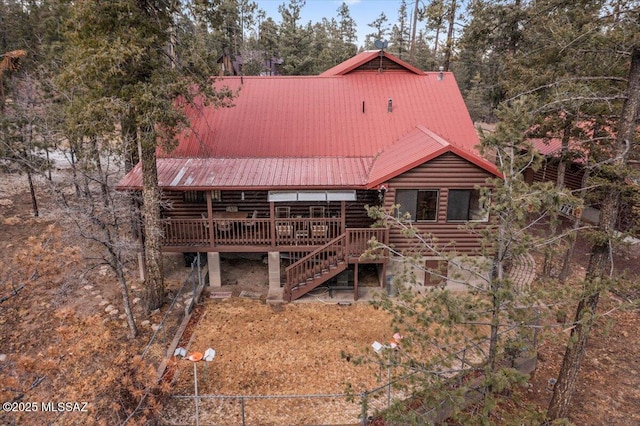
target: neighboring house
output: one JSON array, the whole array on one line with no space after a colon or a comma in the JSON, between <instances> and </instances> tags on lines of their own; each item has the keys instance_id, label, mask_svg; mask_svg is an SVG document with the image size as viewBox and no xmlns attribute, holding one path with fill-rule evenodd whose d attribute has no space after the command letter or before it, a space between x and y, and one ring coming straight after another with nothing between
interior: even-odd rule
<instances>
[{"instance_id":1,"label":"neighboring house","mask_svg":"<svg viewBox=\"0 0 640 426\"><path fill-rule=\"evenodd\" d=\"M562 153L562 143L560 138L531 139L533 146L544 158L541 167L536 170L530 169L526 170L526 180L529 184L535 181L542 182L548 181L558 184L558 170ZM568 155L564 176L564 186L579 196L582 188L590 184L584 180L587 164L591 161L589 149L585 146L573 140L569 140ZM627 200L620 205L617 229L621 231L639 232L632 229L635 225L637 213L640 209L637 203ZM562 213L569 217L577 216L587 222L594 224L599 223L599 201L591 199L584 208L576 211L569 205L562 208ZM640 171L637 161L629 159L629 166ZM629 183L637 186L639 182L628 180Z\"/></svg>"},{"instance_id":2,"label":"neighboring house","mask_svg":"<svg viewBox=\"0 0 640 426\"><path fill-rule=\"evenodd\" d=\"M558 177L558 168L562 151L561 139L557 138L550 139L532 139L533 146L544 158L542 165L538 170L534 171L531 169L527 170L527 181L530 183L534 181L549 181L557 183ZM578 190L583 187L582 182L584 174L584 167L587 161L588 153L585 149L572 142L569 147L571 158L568 162L565 172L564 181L565 186L572 191Z\"/></svg>"},{"instance_id":3,"label":"neighboring house","mask_svg":"<svg viewBox=\"0 0 640 426\"><path fill-rule=\"evenodd\" d=\"M414 218L414 225L421 231L432 233L449 250L471 255L480 253L480 237L460 228L467 221L485 222L487 218L480 212L477 186L499 173L495 165L480 157L475 148L479 140L452 73L423 72L385 52L365 51L318 76L261 77L231 77L218 79L215 85L241 91L230 109L201 108L192 112L192 129L182 135L175 150L158 156L158 182L168 206L164 208L164 250L176 252L207 252L211 285L221 285L220 252L260 252L268 254L270 293L292 301L350 267L354 276L354 297L358 298L358 265L363 262L377 263L380 286L386 285L387 257L360 258L372 236L400 250L414 248L412 243L398 229L371 228L372 221L367 215L364 205L383 205L388 208L397 203ZM119 184L118 189L140 191L142 184L139 164ZM295 262L287 267L281 290L280 258L292 258ZM433 253L423 253L426 259L433 262Z\"/></svg>"},{"instance_id":4,"label":"neighboring house","mask_svg":"<svg viewBox=\"0 0 640 426\"><path fill-rule=\"evenodd\" d=\"M230 54L226 52L217 59L219 66L219 76L238 76L246 74L247 70L245 69L247 64L252 64L259 69L260 76L273 76L280 75L280 69L283 62L283 58L278 58L268 55L262 51L253 50L246 51L242 54L236 55Z\"/></svg>"}]
</instances>

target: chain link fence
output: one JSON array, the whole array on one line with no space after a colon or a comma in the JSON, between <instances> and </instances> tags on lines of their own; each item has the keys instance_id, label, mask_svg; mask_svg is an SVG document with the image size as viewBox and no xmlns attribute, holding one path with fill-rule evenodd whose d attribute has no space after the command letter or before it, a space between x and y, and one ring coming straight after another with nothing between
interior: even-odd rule
<instances>
[{"instance_id":1,"label":"chain link fence","mask_svg":"<svg viewBox=\"0 0 640 426\"><path fill-rule=\"evenodd\" d=\"M165 360L174 354L169 352L179 330L197 302L198 296L205 284L206 277L203 273L203 256L199 253L190 265L190 272L171 301L159 324L153 324L155 331L142 353L142 358L157 369L160 367Z\"/></svg>"},{"instance_id":2,"label":"chain link fence","mask_svg":"<svg viewBox=\"0 0 640 426\"><path fill-rule=\"evenodd\" d=\"M404 401L403 410L412 412L415 418L424 419L425 424L446 419L452 412L452 405L447 401L427 407L419 403L414 406L411 402L417 391L424 388L424 381L419 377L430 374L446 378L452 386L461 385L465 372L478 371L480 349L477 342L462 349L452 356L455 360L447 371L412 371L398 375L396 373L401 367L394 354L386 360L381 359L379 376L382 382L381 386L358 393L273 395L198 395L198 373L203 379L208 380L206 367L199 373L198 363L193 363L194 395L173 395L166 406L162 418L162 424L174 426L187 425L218 425L241 426L262 424L285 425L375 425L382 414L398 401ZM535 367L535 352L530 351L536 347L539 319L537 315L529 329L530 333L524 333L525 348L512 361L514 368L529 374ZM468 390L465 399L472 403L482 396L485 390L482 379L475 383L467 383ZM514 331L519 326L514 326L510 331Z\"/></svg>"}]
</instances>

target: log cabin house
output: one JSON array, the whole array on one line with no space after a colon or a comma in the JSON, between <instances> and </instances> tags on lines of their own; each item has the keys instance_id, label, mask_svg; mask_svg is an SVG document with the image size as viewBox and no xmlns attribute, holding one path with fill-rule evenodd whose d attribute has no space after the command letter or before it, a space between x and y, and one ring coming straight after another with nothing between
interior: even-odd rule
<instances>
[{"instance_id":1,"label":"log cabin house","mask_svg":"<svg viewBox=\"0 0 640 426\"><path fill-rule=\"evenodd\" d=\"M563 185L577 195L581 193L582 189L589 187L587 170L593 167L593 163L599 160L592 158L588 142L582 142L577 138L570 138L565 155L565 167ZM525 179L528 183L537 182L552 182L558 185L560 163L562 156L562 142L561 137L551 137L544 138L534 138L530 140L534 149L543 157L542 166L535 170L530 168L525 171ZM637 228L637 212L640 211L640 207L629 193L621 199L616 227L617 231L633 233L636 237L640 236L640 232ZM599 224L600 206L599 198L590 195L585 200L585 205L578 210L569 205L562 206L561 213L572 221L577 217L586 223ZM636 170L635 175L639 175L640 169L639 162L634 158L632 153L628 166ZM599 128L593 123L585 121L579 125L586 132L593 132L592 127ZM609 140L602 144L593 151L597 153L607 152ZM632 187L638 188L639 182L628 176L627 183Z\"/></svg>"},{"instance_id":2,"label":"log cabin house","mask_svg":"<svg viewBox=\"0 0 640 426\"><path fill-rule=\"evenodd\" d=\"M165 252L207 252L211 285L221 286L220 252L264 252L268 257L270 297L292 301L351 267L354 275L354 298L358 298L358 264L371 261L377 265L380 286L386 285L387 255L368 260L361 257L371 237L402 250L413 246L397 229L373 228L364 205L402 205L402 210L410 213L418 230L429 232L458 252L468 254L479 252L478 237L459 227L468 221L486 221L478 209L478 192L474 187L499 174L494 164L481 157L474 147L480 142L452 73L445 72L423 72L384 51L365 51L317 76L229 77L216 79L215 85L240 91L231 108L203 107L190 111L191 129L180 136L177 147L170 153L158 153L158 182L168 206L163 208ZM141 190L142 182L139 164L117 185L120 190ZM293 259L281 278L281 259ZM427 261L435 260L425 253Z\"/></svg>"}]
</instances>

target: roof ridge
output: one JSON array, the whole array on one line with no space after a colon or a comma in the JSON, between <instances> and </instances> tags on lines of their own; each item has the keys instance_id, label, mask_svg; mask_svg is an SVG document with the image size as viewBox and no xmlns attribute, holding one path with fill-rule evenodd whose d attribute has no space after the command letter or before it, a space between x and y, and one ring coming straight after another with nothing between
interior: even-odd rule
<instances>
[{"instance_id":1,"label":"roof ridge","mask_svg":"<svg viewBox=\"0 0 640 426\"><path fill-rule=\"evenodd\" d=\"M421 124L417 124L416 128L425 134L433 139L444 147L454 145L443 137L434 131Z\"/></svg>"}]
</instances>

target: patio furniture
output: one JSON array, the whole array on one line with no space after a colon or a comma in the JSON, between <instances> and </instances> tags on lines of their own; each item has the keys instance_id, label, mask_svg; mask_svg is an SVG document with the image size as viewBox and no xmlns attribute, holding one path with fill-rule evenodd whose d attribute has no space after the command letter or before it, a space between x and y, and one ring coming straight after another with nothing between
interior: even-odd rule
<instances>
[{"instance_id":1,"label":"patio furniture","mask_svg":"<svg viewBox=\"0 0 640 426\"><path fill-rule=\"evenodd\" d=\"M328 226L326 225L312 225L312 235L315 239L316 238L326 237L328 230Z\"/></svg>"},{"instance_id":2,"label":"patio furniture","mask_svg":"<svg viewBox=\"0 0 640 426\"><path fill-rule=\"evenodd\" d=\"M246 212L215 211L214 211L211 216L215 221L216 230L221 231L230 231L233 225L237 219L244 219L248 216Z\"/></svg>"},{"instance_id":3,"label":"patio furniture","mask_svg":"<svg viewBox=\"0 0 640 426\"><path fill-rule=\"evenodd\" d=\"M221 222L216 222L215 227L216 225L216 230L225 232L226 231L230 231L231 229L231 223L227 221L219 221Z\"/></svg>"},{"instance_id":4,"label":"patio furniture","mask_svg":"<svg viewBox=\"0 0 640 426\"><path fill-rule=\"evenodd\" d=\"M278 237L284 237L288 238L292 237L293 229L292 225L288 224L277 224L276 229Z\"/></svg>"},{"instance_id":5,"label":"patio furniture","mask_svg":"<svg viewBox=\"0 0 640 426\"><path fill-rule=\"evenodd\" d=\"M251 221L249 222L243 222L244 227L247 228L252 228L256 226L256 221ZM256 210L254 210L252 215L251 218L252 219L256 219L258 215L258 211Z\"/></svg>"}]
</instances>

